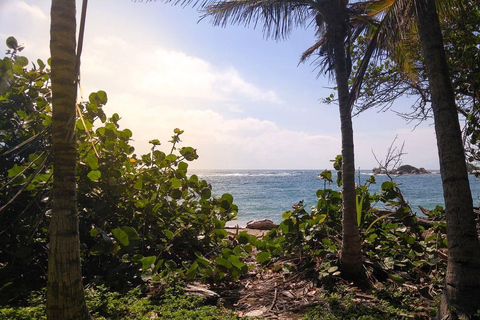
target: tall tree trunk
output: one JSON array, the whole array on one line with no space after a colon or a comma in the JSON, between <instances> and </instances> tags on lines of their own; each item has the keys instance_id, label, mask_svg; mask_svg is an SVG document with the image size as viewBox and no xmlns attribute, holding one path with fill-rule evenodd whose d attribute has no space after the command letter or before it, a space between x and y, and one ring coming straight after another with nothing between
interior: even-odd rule
<instances>
[{"instance_id":1,"label":"tall tree trunk","mask_svg":"<svg viewBox=\"0 0 480 320\"><path fill-rule=\"evenodd\" d=\"M347 65L346 51L344 40L347 36L348 20L348 15L345 1L334 1L333 7L336 11L328 22L330 35L333 36L330 39L333 49L335 74L337 84L339 100L339 107L341 123L342 149L342 175L343 219L341 258L341 265L342 275L347 278L358 280L362 279L364 274L361 251L361 240L358 227L356 208L355 174L354 155L354 143L351 110L349 106L349 84L348 86L349 72Z\"/></svg>"},{"instance_id":2,"label":"tall tree trunk","mask_svg":"<svg viewBox=\"0 0 480 320\"><path fill-rule=\"evenodd\" d=\"M52 192L53 203L52 208L52 217L49 232L48 287L47 298L47 318L63 320L70 319L89 319L89 315L85 301L82 281L78 224L75 174L76 168L75 109L76 95L76 79L75 64L76 34L75 0L52 0L51 15L51 70L53 115L52 124L52 141L54 161L54 180Z\"/></svg>"},{"instance_id":3,"label":"tall tree trunk","mask_svg":"<svg viewBox=\"0 0 480 320\"><path fill-rule=\"evenodd\" d=\"M453 310L453 316L457 313L473 314L480 308L480 246L476 230L475 218L473 212L473 204L466 166L463 144L451 81L449 76L439 21L434 0L416 0L418 30L430 86L442 180L446 210L448 249L448 262L445 283L439 315L439 319L443 318Z\"/></svg>"}]
</instances>

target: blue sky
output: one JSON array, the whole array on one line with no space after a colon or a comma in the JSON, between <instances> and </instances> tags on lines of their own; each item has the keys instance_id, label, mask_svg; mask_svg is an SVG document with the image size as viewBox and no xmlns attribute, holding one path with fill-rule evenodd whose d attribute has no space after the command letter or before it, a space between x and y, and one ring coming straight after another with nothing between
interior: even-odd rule
<instances>
[{"instance_id":1,"label":"blue sky","mask_svg":"<svg viewBox=\"0 0 480 320\"><path fill-rule=\"evenodd\" d=\"M323 105L322 99L330 94L335 84L324 74L317 79L317 71L309 63L298 65L299 57L315 40L313 29L296 29L286 41L265 40L260 26L256 29L241 26L213 27L207 19L199 22L201 14L195 8L174 6L157 2L135 2L128 0L90 0L88 8L85 39L82 58L82 92L85 100L92 91L105 90L110 98L106 108L107 114L118 113L122 118L121 125L134 131L133 143L139 154L149 151L148 141L158 137L166 149L174 127L184 129L183 144L197 148L200 156L190 167L201 169L331 169L330 159L341 152L338 105ZM405 141L403 163L431 169L439 168L433 125L423 123L414 130L415 124L408 124L392 112L378 113L378 110L369 110L354 119L356 168L367 169L377 166L372 150L382 160L388 147L398 134L398 143ZM27 47L22 53L32 60L49 58L49 20L50 0L0 0L0 38L3 44L7 36L14 36ZM408 110L409 104L406 99L396 103L395 110Z\"/></svg>"}]
</instances>

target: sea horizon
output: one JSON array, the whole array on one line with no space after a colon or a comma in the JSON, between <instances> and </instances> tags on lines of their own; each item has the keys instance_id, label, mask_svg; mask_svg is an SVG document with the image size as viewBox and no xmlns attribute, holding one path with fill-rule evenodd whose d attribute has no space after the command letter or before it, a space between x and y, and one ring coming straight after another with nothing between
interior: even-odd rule
<instances>
[{"instance_id":1,"label":"sea horizon","mask_svg":"<svg viewBox=\"0 0 480 320\"><path fill-rule=\"evenodd\" d=\"M329 183L318 178L318 174L324 170L305 169L196 169L189 172L195 174L212 185L212 192L216 197L224 193L230 193L234 198L234 202L239 208L236 220L227 225L235 225L244 226L248 221L256 219L270 219L276 223L282 222L281 213L291 209L293 205L303 200L307 211L317 202L316 191L325 187L337 190L341 189L334 183ZM392 179L397 183L404 197L417 215L422 215L419 205L432 210L438 205L444 206L442 183L439 170L426 169L434 174L415 174L391 175ZM469 174L472 196L475 206L480 205L480 180ZM378 192L382 183L390 178L384 174L375 175L377 183L370 186L370 192ZM373 173L369 170L357 170L356 183L363 184ZM335 182L336 170L330 170Z\"/></svg>"}]
</instances>

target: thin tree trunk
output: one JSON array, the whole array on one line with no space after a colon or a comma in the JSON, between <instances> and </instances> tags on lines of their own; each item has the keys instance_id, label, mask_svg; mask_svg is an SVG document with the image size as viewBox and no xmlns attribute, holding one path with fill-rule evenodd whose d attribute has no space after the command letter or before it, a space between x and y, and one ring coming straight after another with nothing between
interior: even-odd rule
<instances>
[{"instance_id":1,"label":"thin tree trunk","mask_svg":"<svg viewBox=\"0 0 480 320\"><path fill-rule=\"evenodd\" d=\"M329 28L333 35L331 39L334 52L335 74L337 84L339 100L339 107L341 123L342 147L342 174L343 220L341 258L341 265L342 275L347 278L358 280L362 279L364 274L362 262L361 247L361 240L358 227L356 208L355 174L354 155L354 144L351 111L349 105L349 90L348 85L349 71L347 70L346 55L346 51L344 43L347 33L347 10L343 1L334 1L337 11L334 17L329 23Z\"/></svg>"},{"instance_id":2,"label":"thin tree trunk","mask_svg":"<svg viewBox=\"0 0 480 320\"><path fill-rule=\"evenodd\" d=\"M480 246L476 230L475 217L473 213L473 205L467 171L462 139L455 102L454 93L451 85L439 22L434 0L416 0L418 27L431 93L438 149L446 210L448 249L448 262L444 289L439 314L440 320L453 311L453 316L457 313L474 314L480 307Z\"/></svg>"},{"instance_id":3,"label":"thin tree trunk","mask_svg":"<svg viewBox=\"0 0 480 320\"><path fill-rule=\"evenodd\" d=\"M52 216L49 232L48 287L47 298L47 318L52 320L81 319L86 319L90 318L85 302L81 271L79 232L78 225L75 172L76 168L75 109L76 96L75 67L76 30L75 0L52 0L51 15L51 70L53 115L52 116L52 141L54 161L54 172Z\"/></svg>"}]
</instances>

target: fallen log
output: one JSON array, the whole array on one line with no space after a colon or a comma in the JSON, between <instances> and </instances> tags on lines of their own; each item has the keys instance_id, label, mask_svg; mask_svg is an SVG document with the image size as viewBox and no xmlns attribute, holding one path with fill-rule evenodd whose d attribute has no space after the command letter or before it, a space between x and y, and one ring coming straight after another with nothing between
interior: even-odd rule
<instances>
[{"instance_id":1,"label":"fallen log","mask_svg":"<svg viewBox=\"0 0 480 320\"><path fill-rule=\"evenodd\" d=\"M186 295L190 295L197 296L203 298L206 302L210 303L215 304L220 297L216 292L209 290L206 286L200 285L196 285L188 284L184 289Z\"/></svg>"},{"instance_id":2,"label":"fallen log","mask_svg":"<svg viewBox=\"0 0 480 320\"><path fill-rule=\"evenodd\" d=\"M268 219L262 219L260 220L252 220L248 222L247 221L246 228L251 229L270 230L277 226L274 224L272 220Z\"/></svg>"}]
</instances>

